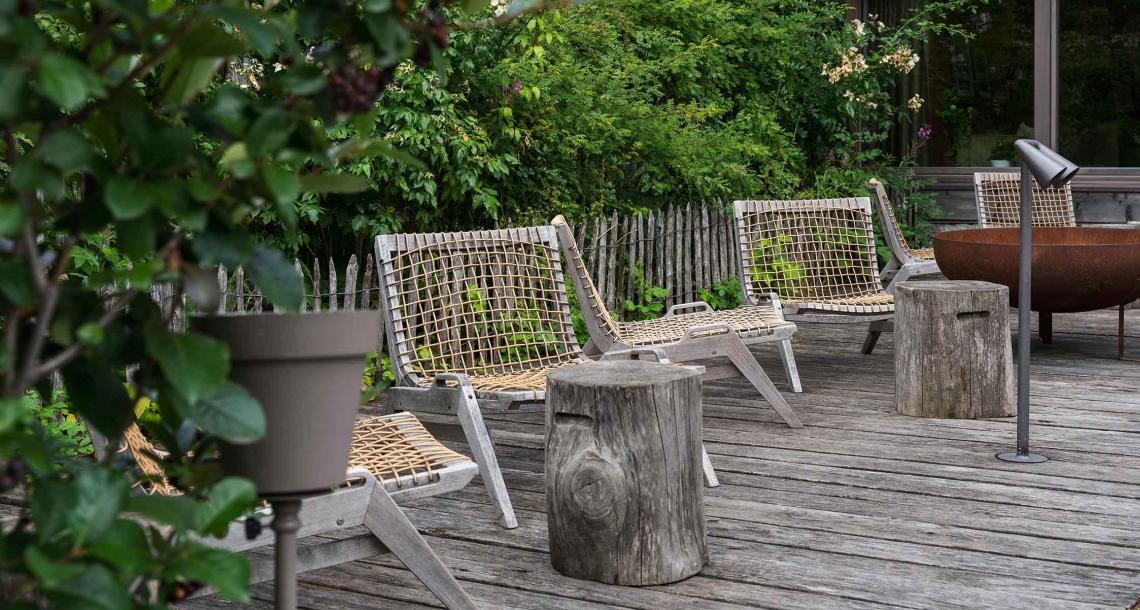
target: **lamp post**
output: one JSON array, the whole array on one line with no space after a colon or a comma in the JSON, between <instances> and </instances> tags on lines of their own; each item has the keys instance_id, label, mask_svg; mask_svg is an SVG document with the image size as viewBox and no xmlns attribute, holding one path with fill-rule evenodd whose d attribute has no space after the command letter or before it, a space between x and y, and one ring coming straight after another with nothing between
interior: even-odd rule
<instances>
[{"instance_id":1,"label":"lamp post","mask_svg":"<svg viewBox=\"0 0 1140 610\"><path fill-rule=\"evenodd\" d=\"M997 454L997 458L1004 461L1019 463L1039 463L1047 461L1046 457L1030 453L1029 435L1030 360L1032 265L1032 235L1033 187L1035 178L1040 188L1054 188L1062 186L1071 180L1079 170L1078 166L1036 140L1023 139L1015 141L1015 149L1021 161L1021 183L1018 305L1019 312L1018 351L1017 451Z\"/></svg>"}]
</instances>

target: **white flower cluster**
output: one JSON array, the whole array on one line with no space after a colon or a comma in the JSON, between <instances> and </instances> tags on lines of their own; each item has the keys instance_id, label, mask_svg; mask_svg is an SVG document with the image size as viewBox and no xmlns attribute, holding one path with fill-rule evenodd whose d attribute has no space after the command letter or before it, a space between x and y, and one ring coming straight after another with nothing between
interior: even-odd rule
<instances>
[{"instance_id":1,"label":"white flower cluster","mask_svg":"<svg viewBox=\"0 0 1140 610\"><path fill-rule=\"evenodd\" d=\"M501 15L506 12L511 0L490 0L490 4L494 11L495 15Z\"/></svg>"},{"instance_id":2,"label":"white flower cluster","mask_svg":"<svg viewBox=\"0 0 1140 610\"><path fill-rule=\"evenodd\" d=\"M873 24L876 32L881 32L886 29L886 25L879 19L878 15L874 14L869 14L867 23L868 25Z\"/></svg>"},{"instance_id":3,"label":"white flower cluster","mask_svg":"<svg viewBox=\"0 0 1140 610\"><path fill-rule=\"evenodd\" d=\"M838 82L843 78L847 76L865 71L868 67L864 55L855 47L851 47L841 54L839 65L833 67L829 64L825 63L822 67L822 75L826 76L829 82L833 84Z\"/></svg>"},{"instance_id":4,"label":"white flower cluster","mask_svg":"<svg viewBox=\"0 0 1140 610\"><path fill-rule=\"evenodd\" d=\"M917 94L916 94L908 100L906 105L910 110L914 112L918 112L921 108L925 101Z\"/></svg>"},{"instance_id":5,"label":"white flower cluster","mask_svg":"<svg viewBox=\"0 0 1140 610\"><path fill-rule=\"evenodd\" d=\"M910 73L919 62L920 58L911 48L903 46L897 49L893 52L882 57L881 63L891 65L899 71L903 73Z\"/></svg>"},{"instance_id":6,"label":"white flower cluster","mask_svg":"<svg viewBox=\"0 0 1140 610\"><path fill-rule=\"evenodd\" d=\"M869 109L877 109L878 106L876 102L872 101L868 95L857 95L848 89L842 96L849 101L866 105Z\"/></svg>"}]
</instances>

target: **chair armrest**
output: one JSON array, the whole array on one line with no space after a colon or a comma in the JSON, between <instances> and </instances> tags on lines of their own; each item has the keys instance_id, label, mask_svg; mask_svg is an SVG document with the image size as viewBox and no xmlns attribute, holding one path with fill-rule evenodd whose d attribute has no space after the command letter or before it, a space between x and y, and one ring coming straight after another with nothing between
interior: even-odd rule
<instances>
[{"instance_id":1,"label":"chair armrest","mask_svg":"<svg viewBox=\"0 0 1140 610\"><path fill-rule=\"evenodd\" d=\"M616 350L608 352L602 355L600 361L635 360L645 360L644 356L650 356L657 362L669 365L670 361L662 349L642 347L622 350Z\"/></svg>"},{"instance_id":2,"label":"chair armrest","mask_svg":"<svg viewBox=\"0 0 1140 610\"><path fill-rule=\"evenodd\" d=\"M670 307L664 317L674 317L678 311L684 311L693 309L697 309L706 312L710 312L714 310L710 305L702 301L688 303L676 304Z\"/></svg>"},{"instance_id":3,"label":"chair armrest","mask_svg":"<svg viewBox=\"0 0 1140 610\"><path fill-rule=\"evenodd\" d=\"M695 338L698 333L703 333L707 335L713 335L735 333L735 331L731 325L727 323L722 322L696 326L687 329L682 337L677 343L681 343Z\"/></svg>"}]
</instances>

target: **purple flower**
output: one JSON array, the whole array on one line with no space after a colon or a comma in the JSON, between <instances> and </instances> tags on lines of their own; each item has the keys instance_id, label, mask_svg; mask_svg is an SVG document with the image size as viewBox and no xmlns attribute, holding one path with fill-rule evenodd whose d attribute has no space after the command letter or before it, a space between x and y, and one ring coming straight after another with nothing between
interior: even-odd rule
<instances>
[{"instance_id":1,"label":"purple flower","mask_svg":"<svg viewBox=\"0 0 1140 610\"><path fill-rule=\"evenodd\" d=\"M927 140L932 136L933 132L931 125L925 123L917 132L917 138L921 140Z\"/></svg>"},{"instance_id":2,"label":"purple flower","mask_svg":"<svg viewBox=\"0 0 1140 610\"><path fill-rule=\"evenodd\" d=\"M522 88L522 84L519 80L515 80L512 88L515 93L516 93L520 92Z\"/></svg>"},{"instance_id":3,"label":"purple flower","mask_svg":"<svg viewBox=\"0 0 1140 610\"><path fill-rule=\"evenodd\" d=\"M501 91L504 95L508 93L510 89L508 84L503 84L501 87Z\"/></svg>"}]
</instances>

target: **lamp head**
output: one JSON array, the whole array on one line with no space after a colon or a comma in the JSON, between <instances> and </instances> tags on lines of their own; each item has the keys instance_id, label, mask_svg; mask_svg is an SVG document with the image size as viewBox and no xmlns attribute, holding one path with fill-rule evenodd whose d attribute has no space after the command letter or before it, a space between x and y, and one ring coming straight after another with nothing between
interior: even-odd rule
<instances>
[{"instance_id":1,"label":"lamp head","mask_svg":"<svg viewBox=\"0 0 1140 610\"><path fill-rule=\"evenodd\" d=\"M1014 143L1015 149L1021 160L1023 166L1029 170L1042 188L1054 188L1062 186L1070 181L1078 172L1080 168L1075 164L1036 140L1028 139L1019 139Z\"/></svg>"}]
</instances>

